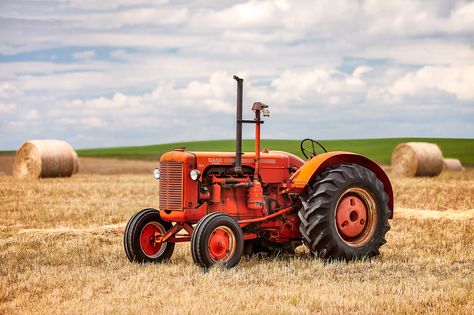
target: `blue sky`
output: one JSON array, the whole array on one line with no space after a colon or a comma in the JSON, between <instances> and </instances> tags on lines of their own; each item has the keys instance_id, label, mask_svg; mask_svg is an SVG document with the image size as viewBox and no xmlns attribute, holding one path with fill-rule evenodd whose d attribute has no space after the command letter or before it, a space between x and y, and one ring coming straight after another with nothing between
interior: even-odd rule
<instances>
[{"instance_id":1,"label":"blue sky","mask_svg":"<svg viewBox=\"0 0 474 315\"><path fill-rule=\"evenodd\" d=\"M88 0L22 1L0 2L0 150L15 149L28 139L56 138L67 140L76 148L150 144L190 140L234 138L235 74L244 77L244 113L250 117L250 106L255 100L270 104L272 115L264 126L263 137L294 139L305 138L328 139L416 136L433 137L474 137L474 1L355 1L351 0L311 1L164 1L127 0L105 1ZM252 138L252 129L246 128L244 136Z\"/></svg>"}]
</instances>

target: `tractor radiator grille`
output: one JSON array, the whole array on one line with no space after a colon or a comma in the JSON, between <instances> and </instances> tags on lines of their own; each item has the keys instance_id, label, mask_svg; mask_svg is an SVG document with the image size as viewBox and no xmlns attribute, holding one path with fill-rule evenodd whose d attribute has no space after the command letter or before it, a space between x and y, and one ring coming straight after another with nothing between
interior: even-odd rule
<instances>
[{"instance_id":1,"label":"tractor radiator grille","mask_svg":"<svg viewBox=\"0 0 474 315\"><path fill-rule=\"evenodd\" d=\"M160 165L160 191L159 195L160 199L160 210L182 210L183 208L183 163L175 162L161 162Z\"/></svg>"}]
</instances>

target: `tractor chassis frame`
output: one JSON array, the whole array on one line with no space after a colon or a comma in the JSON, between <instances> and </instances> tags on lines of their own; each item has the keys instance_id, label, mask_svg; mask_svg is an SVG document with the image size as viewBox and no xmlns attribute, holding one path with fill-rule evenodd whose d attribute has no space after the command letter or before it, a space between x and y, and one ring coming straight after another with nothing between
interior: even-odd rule
<instances>
[{"instance_id":1,"label":"tractor chassis frame","mask_svg":"<svg viewBox=\"0 0 474 315\"><path fill-rule=\"evenodd\" d=\"M186 242L190 241L194 228L188 223L176 223L173 227L164 234L156 231L153 237L155 244L159 244L167 242ZM276 212L260 218L242 220L238 221L239 225L243 228L250 224L257 223L261 223L268 220L275 218L289 212L294 209L292 205ZM257 238L257 233L244 233L244 240L248 240ZM188 234L177 234L184 229Z\"/></svg>"}]
</instances>

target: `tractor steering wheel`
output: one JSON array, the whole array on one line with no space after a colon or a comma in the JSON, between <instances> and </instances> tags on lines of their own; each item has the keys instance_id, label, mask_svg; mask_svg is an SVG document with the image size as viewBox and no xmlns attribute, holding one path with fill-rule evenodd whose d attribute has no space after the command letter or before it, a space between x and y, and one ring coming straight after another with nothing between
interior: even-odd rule
<instances>
[{"instance_id":1,"label":"tractor steering wheel","mask_svg":"<svg viewBox=\"0 0 474 315\"><path fill-rule=\"evenodd\" d=\"M308 159L309 159L317 155L318 155L315 148L315 144L321 148L324 152L328 152L327 151L322 144L319 143L319 142L312 139L306 138L307 139L303 139L300 144L300 148L303 155ZM309 141L311 144L311 150L307 148L309 145Z\"/></svg>"}]
</instances>

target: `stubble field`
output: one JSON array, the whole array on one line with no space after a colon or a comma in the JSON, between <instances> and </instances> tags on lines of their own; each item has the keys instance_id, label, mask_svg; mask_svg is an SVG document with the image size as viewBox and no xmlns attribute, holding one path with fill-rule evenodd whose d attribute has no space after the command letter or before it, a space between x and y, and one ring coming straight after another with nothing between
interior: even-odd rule
<instances>
[{"instance_id":1,"label":"stubble field","mask_svg":"<svg viewBox=\"0 0 474 315\"><path fill-rule=\"evenodd\" d=\"M123 165L123 161L107 161L95 169L93 161L81 160L84 173L65 179L46 179L34 181L19 181L10 176L0 176L0 313L85 314L117 313L172 314L216 313L220 314L367 313L447 313L474 314L474 168L462 172L447 172L436 178L419 178L407 179L392 177L395 194L395 216L385 244L381 249L381 256L371 261L328 263L310 258L302 246L296 257L258 258L244 258L236 268L229 270L213 269L206 273L193 264L188 243L178 244L170 263L154 265L129 264L122 247L123 229L129 217L141 208L158 206L158 185L146 171L154 167L152 162L130 162L127 174L115 174L114 166Z\"/></svg>"}]
</instances>

